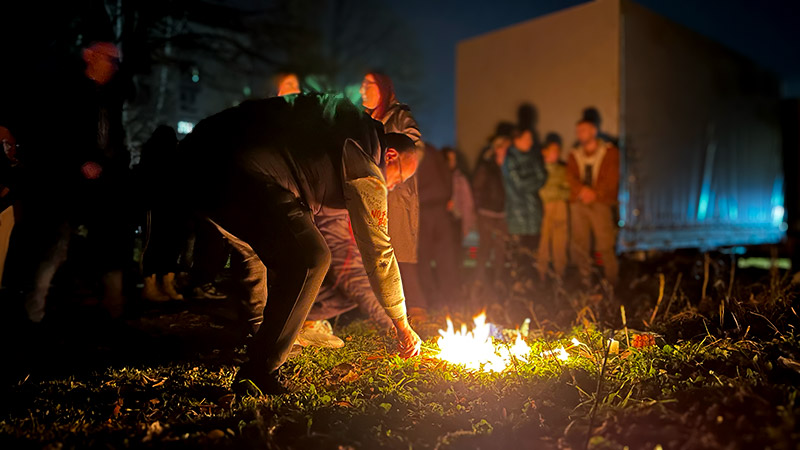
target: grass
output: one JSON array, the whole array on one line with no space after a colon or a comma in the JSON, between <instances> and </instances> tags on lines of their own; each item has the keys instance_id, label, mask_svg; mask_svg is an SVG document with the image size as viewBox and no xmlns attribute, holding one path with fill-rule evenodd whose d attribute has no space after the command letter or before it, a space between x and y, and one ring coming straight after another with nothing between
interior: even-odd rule
<instances>
[{"instance_id":1,"label":"grass","mask_svg":"<svg viewBox=\"0 0 800 450\"><path fill-rule=\"evenodd\" d=\"M337 329L347 345L338 350L306 348L280 370L291 392L282 396L238 398L229 391L243 349L234 345L225 348L222 328L206 326L216 319L199 311L169 315L156 311L137 324L150 336L144 345L191 340L192 333L221 336L218 342L176 352L173 343L147 357L117 357L53 373L36 374L6 390L0 414L0 448L173 448L196 447L231 448L422 448L582 448L605 449L640 448L796 448L800 443L799 421L800 348L795 287L786 278L731 289L709 283L707 299L691 301L689 284L678 290L669 315L661 313L646 333L632 328L643 318L649 322L661 282L655 277L641 288L652 297L649 308L629 305L628 338L637 343L639 335L654 336L654 345L627 347L619 318L602 310L619 311L610 297L592 307L592 295L574 296L571 305L576 311L588 306L597 320L576 320L568 327L532 330L532 354L503 373L474 372L435 359L435 331L445 324L439 315L416 325L427 340L423 357L404 361L395 355L393 338L357 320ZM569 342L574 337L587 345L564 362L539 357L540 352ZM620 342L620 352L606 354L605 344L610 336Z\"/></svg>"}]
</instances>

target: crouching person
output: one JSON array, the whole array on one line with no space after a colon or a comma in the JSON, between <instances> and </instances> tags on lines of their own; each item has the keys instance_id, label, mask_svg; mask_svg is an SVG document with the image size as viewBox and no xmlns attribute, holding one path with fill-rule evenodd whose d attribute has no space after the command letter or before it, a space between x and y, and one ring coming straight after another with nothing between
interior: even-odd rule
<instances>
[{"instance_id":1,"label":"crouching person","mask_svg":"<svg viewBox=\"0 0 800 450\"><path fill-rule=\"evenodd\" d=\"M263 394L282 390L275 374L286 359L311 307L330 264L331 254L312 217L325 209L346 209L350 216L354 234L372 289L396 328L401 357L419 355L421 341L408 323L400 273L387 232L387 192L413 174L417 165L413 144L407 138L394 148L386 148L381 124L371 119L340 96L300 95L247 102L202 121L181 144L181 153L187 155L183 169L192 212L210 221L243 257L247 271L245 278L250 294L251 322L255 335L248 349L249 359L238 372L235 388L253 392L257 386ZM277 275L267 296L267 266Z\"/></svg>"}]
</instances>

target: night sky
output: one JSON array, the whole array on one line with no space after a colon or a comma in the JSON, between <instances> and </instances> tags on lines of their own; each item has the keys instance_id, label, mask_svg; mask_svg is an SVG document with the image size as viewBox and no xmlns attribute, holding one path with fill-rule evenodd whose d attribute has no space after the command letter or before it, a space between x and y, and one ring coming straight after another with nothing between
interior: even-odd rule
<instances>
[{"instance_id":1,"label":"night sky","mask_svg":"<svg viewBox=\"0 0 800 450\"><path fill-rule=\"evenodd\" d=\"M422 128L424 137L435 145L453 145L455 138L454 134L455 46L461 40L583 3L573 0L482 1L476 0L406 0L390 2L393 9L408 23L410 35L417 40L421 53L421 78L412 108ZM739 52L784 78L784 97L800 97L800 0L769 0L757 2L750 0L637 0L638 3L674 21L710 37ZM403 100L403 91L397 93Z\"/></svg>"}]
</instances>

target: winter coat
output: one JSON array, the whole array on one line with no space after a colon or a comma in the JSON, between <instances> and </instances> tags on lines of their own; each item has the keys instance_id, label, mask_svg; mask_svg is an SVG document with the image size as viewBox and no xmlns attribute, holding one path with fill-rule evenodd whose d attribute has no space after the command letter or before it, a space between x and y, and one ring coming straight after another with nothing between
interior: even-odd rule
<instances>
[{"instance_id":1,"label":"winter coat","mask_svg":"<svg viewBox=\"0 0 800 450\"><path fill-rule=\"evenodd\" d=\"M433 208L438 208L445 210L453 195L452 186L452 175L442 152L434 150L428 152L423 160L419 164L416 176L418 180L418 188L420 209Z\"/></svg>"},{"instance_id":2,"label":"winter coat","mask_svg":"<svg viewBox=\"0 0 800 450\"><path fill-rule=\"evenodd\" d=\"M584 184L586 166L590 165L593 171L591 188L597 192L597 202L611 206L618 204L618 195L620 171L619 169L620 157L618 149L612 144L600 140L596 153L589 157L584 153L582 148L577 148L570 153L567 165L567 177L570 188L570 202L579 202L578 195Z\"/></svg>"},{"instance_id":3,"label":"winter coat","mask_svg":"<svg viewBox=\"0 0 800 450\"><path fill-rule=\"evenodd\" d=\"M417 263L418 232L419 226L419 213L418 180L416 175L389 191L388 200L389 231L398 261L402 263ZM386 133L403 133L413 140L419 152L424 152L424 146L418 126L407 105L395 103L387 111L382 120Z\"/></svg>"},{"instance_id":4,"label":"winter coat","mask_svg":"<svg viewBox=\"0 0 800 450\"><path fill-rule=\"evenodd\" d=\"M473 189L475 205L479 214L489 213L494 216L505 215L505 200L506 196L503 178L502 168L496 162L493 151L488 149L478 163L473 179Z\"/></svg>"},{"instance_id":5,"label":"winter coat","mask_svg":"<svg viewBox=\"0 0 800 450\"><path fill-rule=\"evenodd\" d=\"M538 191L546 182L547 174L540 154L533 149L528 152L522 152L511 146L503 165L504 182L506 193L506 217L510 234L517 235L534 235L540 232L543 209L541 200Z\"/></svg>"}]
</instances>

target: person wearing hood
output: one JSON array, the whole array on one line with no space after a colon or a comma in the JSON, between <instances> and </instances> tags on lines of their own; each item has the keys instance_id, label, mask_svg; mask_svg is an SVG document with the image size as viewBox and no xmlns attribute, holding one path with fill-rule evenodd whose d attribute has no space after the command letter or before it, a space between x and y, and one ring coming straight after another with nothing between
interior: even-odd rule
<instances>
[{"instance_id":1,"label":"person wearing hood","mask_svg":"<svg viewBox=\"0 0 800 450\"><path fill-rule=\"evenodd\" d=\"M417 156L410 138L395 134L384 135L383 128L339 95L302 95L245 102L202 121L181 143L179 151L187 156L179 166L189 212L211 221L243 258L247 272L243 280L248 288L252 305L250 323L255 333L248 350L249 359L238 372L235 387L250 392L268 393L282 391L275 373L287 358L311 307L328 269L331 257L329 249L313 218L326 210L347 210L373 291L396 327L401 357L419 355L421 341L408 322L401 276L392 244L389 240L386 195L413 175L417 166ZM267 297L267 267L277 275Z\"/></svg>"},{"instance_id":2,"label":"person wearing hood","mask_svg":"<svg viewBox=\"0 0 800 450\"><path fill-rule=\"evenodd\" d=\"M418 182L416 176L412 176L404 183L388 194L388 205L389 233L396 250L401 272L404 280L404 288L409 299L409 304L415 307L426 308L427 301L421 287L418 274L419 207ZM363 107L372 118L383 123L385 132L401 133L407 135L414 143L420 160L424 157L425 146L418 126L409 107L397 99L391 78L382 72L373 71L365 75L360 88Z\"/></svg>"}]
</instances>

